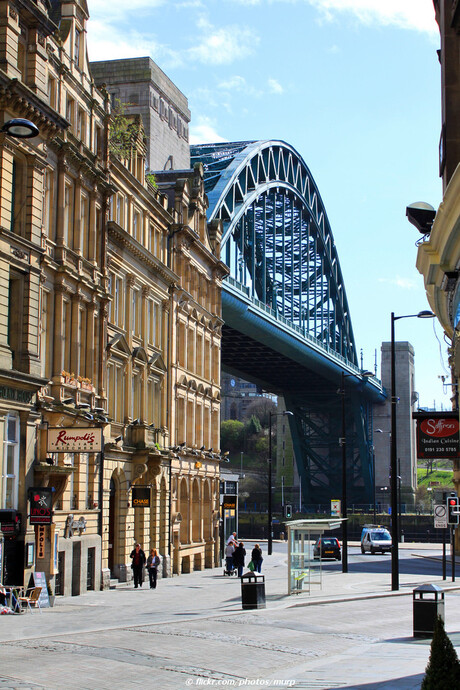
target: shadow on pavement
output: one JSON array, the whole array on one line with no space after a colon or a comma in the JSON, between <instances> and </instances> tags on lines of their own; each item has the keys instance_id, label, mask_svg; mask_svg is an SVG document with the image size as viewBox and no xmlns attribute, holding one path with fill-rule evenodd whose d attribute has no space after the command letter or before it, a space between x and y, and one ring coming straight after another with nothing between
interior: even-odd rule
<instances>
[{"instance_id":1,"label":"shadow on pavement","mask_svg":"<svg viewBox=\"0 0 460 690\"><path fill-rule=\"evenodd\" d=\"M420 687L425 674L418 674L416 675L392 679L387 681L379 681L370 684L366 684L341 686L341 690L348 688L352 690L381 690L385 689L396 690L419 690Z\"/></svg>"}]
</instances>

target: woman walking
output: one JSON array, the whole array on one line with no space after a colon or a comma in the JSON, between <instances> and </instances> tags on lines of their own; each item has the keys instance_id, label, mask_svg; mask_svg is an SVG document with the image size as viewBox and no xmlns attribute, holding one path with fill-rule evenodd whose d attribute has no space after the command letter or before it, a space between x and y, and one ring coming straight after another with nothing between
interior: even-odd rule
<instances>
[{"instance_id":1,"label":"woman walking","mask_svg":"<svg viewBox=\"0 0 460 690\"><path fill-rule=\"evenodd\" d=\"M156 549L151 549L150 554L147 559L147 566L149 577L150 588L152 589L156 588L158 568L161 562L161 560Z\"/></svg>"},{"instance_id":2,"label":"woman walking","mask_svg":"<svg viewBox=\"0 0 460 690\"><path fill-rule=\"evenodd\" d=\"M259 545L260 544L255 544L251 554L251 559L254 565L254 570L259 573L261 572L261 568L263 560L262 551Z\"/></svg>"}]
</instances>

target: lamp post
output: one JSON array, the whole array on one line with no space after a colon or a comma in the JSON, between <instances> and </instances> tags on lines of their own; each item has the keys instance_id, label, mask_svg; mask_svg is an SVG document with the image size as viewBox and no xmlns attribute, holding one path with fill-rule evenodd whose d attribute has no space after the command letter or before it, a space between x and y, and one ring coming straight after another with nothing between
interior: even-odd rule
<instances>
[{"instance_id":1,"label":"lamp post","mask_svg":"<svg viewBox=\"0 0 460 690\"><path fill-rule=\"evenodd\" d=\"M342 395L342 436L340 440L340 444L342 449L342 482L341 511L343 520L342 525L342 573L348 573L348 539L347 506L347 473L346 450L346 424L345 401L345 379L354 375L346 374L342 370L341 375L341 388L338 392ZM365 378L373 377L373 372L365 371L360 374Z\"/></svg>"},{"instance_id":2,"label":"lamp post","mask_svg":"<svg viewBox=\"0 0 460 690\"><path fill-rule=\"evenodd\" d=\"M38 136L39 130L33 122L22 118L15 118L5 122L1 128L1 132L14 138L26 139Z\"/></svg>"},{"instance_id":3,"label":"lamp post","mask_svg":"<svg viewBox=\"0 0 460 690\"><path fill-rule=\"evenodd\" d=\"M269 447L268 470L268 537L267 554L272 555L272 419L273 417L290 415L293 416L293 412L289 411L285 411L281 413L272 413L270 410L269 415Z\"/></svg>"},{"instance_id":4,"label":"lamp post","mask_svg":"<svg viewBox=\"0 0 460 690\"><path fill-rule=\"evenodd\" d=\"M392 311L391 316L391 433L390 474L391 504L392 544L391 559L392 557L392 569L391 586L392 590L399 590L399 543L398 486L397 453L396 404L397 406L396 389L395 360L395 321L405 318L432 318L436 316L433 312L425 310L416 314L400 316L396 316Z\"/></svg>"}]
</instances>

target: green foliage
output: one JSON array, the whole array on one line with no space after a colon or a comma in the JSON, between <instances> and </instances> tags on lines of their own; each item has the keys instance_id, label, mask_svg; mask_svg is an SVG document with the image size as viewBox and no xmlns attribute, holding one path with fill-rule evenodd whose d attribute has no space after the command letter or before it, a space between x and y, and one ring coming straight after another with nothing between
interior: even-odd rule
<instances>
[{"instance_id":1,"label":"green foliage","mask_svg":"<svg viewBox=\"0 0 460 690\"><path fill-rule=\"evenodd\" d=\"M428 664L426 668L426 674L421 686L421 690L443 690L456 688L460 688L460 663L453 645L445 631L442 619L439 615L435 624L433 637L431 645L430 656Z\"/></svg>"},{"instance_id":2,"label":"green foliage","mask_svg":"<svg viewBox=\"0 0 460 690\"><path fill-rule=\"evenodd\" d=\"M115 106L112 110L110 124L109 149L112 154L121 159L128 159L131 155L133 137L137 134L138 130L137 126L130 123L126 115L126 108L128 104L121 103L120 99L115 99Z\"/></svg>"},{"instance_id":3,"label":"green foliage","mask_svg":"<svg viewBox=\"0 0 460 690\"><path fill-rule=\"evenodd\" d=\"M236 420L226 420L221 423L221 447L223 450L227 450L231 452L239 452L244 446L244 424Z\"/></svg>"},{"instance_id":4,"label":"green foliage","mask_svg":"<svg viewBox=\"0 0 460 690\"><path fill-rule=\"evenodd\" d=\"M454 489L453 478L453 471L435 469L428 472L428 468L417 467L417 478L419 486L429 486L435 483L440 489L448 487L450 489Z\"/></svg>"},{"instance_id":5,"label":"green foliage","mask_svg":"<svg viewBox=\"0 0 460 690\"><path fill-rule=\"evenodd\" d=\"M245 433L247 437L258 434L262 431L262 427L260 422L258 418L254 415L252 415L245 424Z\"/></svg>"},{"instance_id":6,"label":"green foliage","mask_svg":"<svg viewBox=\"0 0 460 690\"><path fill-rule=\"evenodd\" d=\"M153 189L157 189L158 187L155 174L151 173L147 173L146 175L146 179L149 184L155 188Z\"/></svg>"}]
</instances>

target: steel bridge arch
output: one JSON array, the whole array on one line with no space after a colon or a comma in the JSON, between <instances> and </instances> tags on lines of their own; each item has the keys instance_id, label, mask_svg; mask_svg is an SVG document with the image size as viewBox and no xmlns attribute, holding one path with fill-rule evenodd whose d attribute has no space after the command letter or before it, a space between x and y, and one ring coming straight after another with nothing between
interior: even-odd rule
<instances>
[{"instance_id":1,"label":"steel bridge arch","mask_svg":"<svg viewBox=\"0 0 460 690\"><path fill-rule=\"evenodd\" d=\"M230 268L230 278L249 289L250 295L273 309L283 317L354 365L358 363L347 298L338 256L329 222L318 188L306 163L295 149L283 141L268 140L192 146L190 160L202 162L204 168L205 186L209 202L208 219L221 219L223 226L222 259Z\"/></svg>"}]
</instances>

